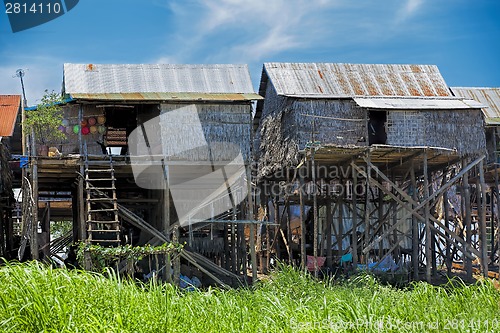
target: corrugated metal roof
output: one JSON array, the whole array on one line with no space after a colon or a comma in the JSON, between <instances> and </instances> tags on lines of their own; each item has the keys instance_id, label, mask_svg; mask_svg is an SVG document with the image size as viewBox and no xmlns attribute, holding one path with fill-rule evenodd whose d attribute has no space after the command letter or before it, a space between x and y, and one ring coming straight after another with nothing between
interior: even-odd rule
<instances>
[{"instance_id":1,"label":"corrugated metal roof","mask_svg":"<svg viewBox=\"0 0 500 333\"><path fill-rule=\"evenodd\" d=\"M13 134L17 116L20 108L21 102L21 95L0 95L0 136L11 136Z\"/></svg>"},{"instance_id":2,"label":"corrugated metal roof","mask_svg":"<svg viewBox=\"0 0 500 333\"><path fill-rule=\"evenodd\" d=\"M403 65L381 64L355 64L333 63L265 63L264 68L263 82L261 84L261 96L264 92L266 81L268 77L279 95L307 98L338 98L361 96L397 96L420 97L448 97L452 95L447 86L437 67L433 65Z\"/></svg>"},{"instance_id":3,"label":"corrugated metal roof","mask_svg":"<svg viewBox=\"0 0 500 333\"><path fill-rule=\"evenodd\" d=\"M64 64L64 92L71 95L80 94L117 94L140 93L189 93L212 94L255 94L250 77L247 65L181 65L159 64Z\"/></svg>"},{"instance_id":4,"label":"corrugated metal roof","mask_svg":"<svg viewBox=\"0 0 500 333\"><path fill-rule=\"evenodd\" d=\"M455 95L460 97L473 99L486 106L482 109L485 117L486 124L491 125L500 125L500 88L485 88L463 87L452 87L451 89Z\"/></svg>"},{"instance_id":5,"label":"corrugated metal roof","mask_svg":"<svg viewBox=\"0 0 500 333\"><path fill-rule=\"evenodd\" d=\"M79 93L74 93L69 96L75 100L81 100L126 101L203 101L222 101L220 102L257 100L264 99L259 95L254 93L240 94L235 93L227 94L214 93L210 94L206 93L104 93L95 94Z\"/></svg>"},{"instance_id":6,"label":"corrugated metal roof","mask_svg":"<svg viewBox=\"0 0 500 333\"><path fill-rule=\"evenodd\" d=\"M366 108L379 109L412 110L411 109L421 110L426 109L434 110L445 109L478 109L484 107L484 105L479 103L474 100L448 99L434 99L412 98L378 98L356 97L354 100L358 106Z\"/></svg>"}]
</instances>

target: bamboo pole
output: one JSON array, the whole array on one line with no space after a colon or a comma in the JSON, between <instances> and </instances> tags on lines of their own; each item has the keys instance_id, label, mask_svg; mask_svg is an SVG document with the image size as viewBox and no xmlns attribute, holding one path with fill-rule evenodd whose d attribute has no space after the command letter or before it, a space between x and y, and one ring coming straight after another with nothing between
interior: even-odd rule
<instances>
[{"instance_id":1,"label":"bamboo pole","mask_svg":"<svg viewBox=\"0 0 500 333\"><path fill-rule=\"evenodd\" d=\"M379 188L378 193L378 214L379 228L382 233L384 232L384 226L385 222L384 211L383 212L384 206L383 197L383 193ZM378 244L378 258L379 262L382 258L383 254L383 246L384 242L383 237L380 242Z\"/></svg>"},{"instance_id":2,"label":"bamboo pole","mask_svg":"<svg viewBox=\"0 0 500 333\"><path fill-rule=\"evenodd\" d=\"M367 152L366 161L367 170L365 175L366 179L365 202L364 226L364 248L367 248L369 244L370 234L370 223L369 200L369 191L371 184L370 180L371 174L371 169L370 154L371 153ZM364 263L367 265L368 263L369 252L365 253ZM356 168L354 164L350 164L355 168Z\"/></svg>"},{"instance_id":3,"label":"bamboo pole","mask_svg":"<svg viewBox=\"0 0 500 333\"><path fill-rule=\"evenodd\" d=\"M301 238L300 242L301 248L301 269L305 270L307 266L306 247L306 234L305 217L303 191L304 193L304 180L301 175L300 177L299 175L299 185L300 183L299 192L300 217L301 223Z\"/></svg>"},{"instance_id":4,"label":"bamboo pole","mask_svg":"<svg viewBox=\"0 0 500 333\"><path fill-rule=\"evenodd\" d=\"M314 267L314 273L315 277L318 277L318 273L319 269L317 260L318 254L318 238L319 234L318 229L319 231L318 220L318 211L317 196L318 192L316 175L315 164L315 147L313 147L312 150L311 164L312 172L313 194L313 233L314 231L313 240L313 245Z\"/></svg>"},{"instance_id":5,"label":"bamboo pole","mask_svg":"<svg viewBox=\"0 0 500 333\"><path fill-rule=\"evenodd\" d=\"M481 204L480 219L480 237L481 251L482 255L480 259L481 261L481 269L484 277L488 277L488 262L487 243L486 216L486 187L484 173L484 166L482 160L479 165L479 171L480 175L479 179L481 192L481 198L478 198L478 205Z\"/></svg>"},{"instance_id":6,"label":"bamboo pole","mask_svg":"<svg viewBox=\"0 0 500 333\"><path fill-rule=\"evenodd\" d=\"M426 201L424 209L425 221L425 246L426 268L426 278L427 282L431 283L431 268L432 264L431 249L431 237L430 210L429 200L428 199L430 195L429 192L428 167L428 160L427 151L424 152L423 165L424 187L424 197Z\"/></svg>"},{"instance_id":7,"label":"bamboo pole","mask_svg":"<svg viewBox=\"0 0 500 333\"><path fill-rule=\"evenodd\" d=\"M484 156L474 161L457 174L442 187L412 209L404 202L398 198L391 192L386 190L382 185L372 179L371 182L372 183L379 188L384 191L406 209L410 212L399 220L397 224L393 226L378 238L385 237L390 232L409 217L413 215L420 219L421 221L425 222L425 218L418 214L417 210L424 207L426 203L435 198L441 194L450 187L461 177L484 158ZM479 253L479 252L455 233L447 228L439 221L431 215L430 218L431 219L448 233L453 236L456 240L464 244L464 247L474 254ZM410 202L415 202L409 196L394 185L390 180L386 179L402 196ZM364 254L371 249L378 240L376 239L363 249ZM355 167L360 174L365 175L364 171L363 171L353 163L351 165Z\"/></svg>"},{"instance_id":8,"label":"bamboo pole","mask_svg":"<svg viewBox=\"0 0 500 333\"><path fill-rule=\"evenodd\" d=\"M326 251L327 263L327 267L331 268L333 263L332 238L332 225L333 221L332 212L331 198L329 197L328 197L326 205L326 234ZM325 246L322 246L322 251L324 247Z\"/></svg>"},{"instance_id":9,"label":"bamboo pole","mask_svg":"<svg viewBox=\"0 0 500 333\"><path fill-rule=\"evenodd\" d=\"M470 196L469 177L469 173L468 171L463 174L463 181L465 206L466 242L470 245L472 245L472 241L471 218L471 200ZM468 279L472 279L472 259L465 257L464 259L465 267ZM465 166L465 162L463 162L463 167Z\"/></svg>"},{"instance_id":10,"label":"bamboo pole","mask_svg":"<svg viewBox=\"0 0 500 333\"><path fill-rule=\"evenodd\" d=\"M357 178L357 172L353 167L352 170L353 185L352 190L352 204L353 208L352 229L352 248L353 266L353 270L356 271L358 262L358 252L357 247L358 249L357 222L357 184L358 179Z\"/></svg>"},{"instance_id":11,"label":"bamboo pole","mask_svg":"<svg viewBox=\"0 0 500 333\"><path fill-rule=\"evenodd\" d=\"M251 222L250 227L250 238L249 242L252 272L252 283L255 283L257 280L257 264L255 242L255 224ZM247 172L248 204L248 219L251 221L256 220L254 212L254 204L252 187L251 180L251 173L250 168L247 168Z\"/></svg>"},{"instance_id":12,"label":"bamboo pole","mask_svg":"<svg viewBox=\"0 0 500 333\"><path fill-rule=\"evenodd\" d=\"M447 270L447 275L451 277L452 267L452 259L451 246L450 242L447 238L446 240L445 251L445 255L446 259L445 259ZM443 192L443 206L444 212L445 226L450 229L449 218L449 208L448 195L448 191Z\"/></svg>"},{"instance_id":13,"label":"bamboo pole","mask_svg":"<svg viewBox=\"0 0 500 333\"><path fill-rule=\"evenodd\" d=\"M32 213L33 217L32 226L32 234L30 235L31 243L30 243L32 259L37 261L39 258L39 253L38 230L38 204L39 200L38 191L38 162L37 157L33 157L32 162L32 181L33 199L34 201L32 209L33 209Z\"/></svg>"}]
</instances>

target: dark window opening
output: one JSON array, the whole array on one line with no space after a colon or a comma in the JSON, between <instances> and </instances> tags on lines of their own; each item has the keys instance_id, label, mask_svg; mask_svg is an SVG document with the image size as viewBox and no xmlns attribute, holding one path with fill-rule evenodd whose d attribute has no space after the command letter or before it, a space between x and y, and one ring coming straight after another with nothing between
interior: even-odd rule
<instances>
[{"instance_id":1,"label":"dark window opening","mask_svg":"<svg viewBox=\"0 0 500 333\"><path fill-rule=\"evenodd\" d=\"M369 145L378 144L386 144L387 142L386 121L387 123L387 112L383 111L369 111L368 133L369 135Z\"/></svg>"}]
</instances>

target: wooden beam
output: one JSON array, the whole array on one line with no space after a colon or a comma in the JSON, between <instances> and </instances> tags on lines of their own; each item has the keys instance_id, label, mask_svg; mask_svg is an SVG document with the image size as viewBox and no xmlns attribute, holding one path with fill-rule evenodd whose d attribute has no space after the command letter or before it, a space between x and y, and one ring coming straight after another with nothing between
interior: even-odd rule
<instances>
[{"instance_id":1,"label":"wooden beam","mask_svg":"<svg viewBox=\"0 0 500 333\"><path fill-rule=\"evenodd\" d=\"M351 247L352 245L353 266L353 270L356 271L358 262L358 249L357 251L358 246L357 225L358 225L357 212L356 208L357 206L357 189L358 181L357 172L353 167L352 170L353 185L352 186L352 204L353 208L352 213L353 211L352 222L352 242Z\"/></svg>"},{"instance_id":2,"label":"wooden beam","mask_svg":"<svg viewBox=\"0 0 500 333\"><path fill-rule=\"evenodd\" d=\"M471 216L471 199L470 194L469 179L468 181L469 176L468 169L463 169L467 171L463 173L463 187L464 187L463 191L465 207L465 215L466 241L468 244L472 244ZM467 275L467 279L472 279L472 260L465 256L464 261ZM461 164L464 168L465 163Z\"/></svg>"},{"instance_id":3,"label":"wooden beam","mask_svg":"<svg viewBox=\"0 0 500 333\"><path fill-rule=\"evenodd\" d=\"M487 237L486 220L486 185L484 177L484 165L482 160L479 164L479 172L480 174L479 179L481 192L481 197L477 199L478 206L481 205L480 218L479 222L480 224L480 238L481 252L482 256L480 257L481 265L481 270L484 277L488 277L488 256L487 245L488 241Z\"/></svg>"},{"instance_id":4,"label":"wooden beam","mask_svg":"<svg viewBox=\"0 0 500 333\"><path fill-rule=\"evenodd\" d=\"M371 242L368 246L363 249L363 252L366 253L377 243L379 242L396 228L408 218L413 215L425 223L425 218L416 211L421 208L431 199L437 195L435 194L442 192L448 188L452 185L452 181L455 177L444 186L437 191L430 195L428 199L420 203L414 208L410 207L407 203L403 202L400 198L396 197L392 192L386 190L386 189L383 185L372 179L371 182L374 185L379 188L395 200L409 212L394 225L393 225L380 236L376 239ZM467 250L476 255L480 257L479 251L473 247L463 239L454 232L447 228L439 221L431 215L428 217L436 224L443 229L457 240L463 244ZM360 174L364 174L363 170L354 165L357 170ZM412 198L409 198L409 204L415 203Z\"/></svg>"},{"instance_id":5,"label":"wooden beam","mask_svg":"<svg viewBox=\"0 0 500 333\"><path fill-rule=\"evenodd\" d=\"M32 187L34 204L32 208L32 232L30 236L30 243L32 259L37 260L39 259L38 224L38 164L37 166L38 161L36 157L32 157Z\"/></svg>"},{"instance_id":6,"label":"wooden beam","mask_svg":"<svg viewBox=\"0 0 500 333\"><path fill-rule=\"evenodd\" d=\"M299 176L299 193L300 209L301 231L301 238L300 242L301 248L301 270L305 270L307 266L306 247L306 233L304 203L303 193L304 191L304 180L302 176Z\"/></svg>"},{"instance_id":7,"label":"wooden beam","mask_svg":"<svg viewBox=\"0 0 500 333\"><path fill-rule=\"evenodd\" d=\"M431 283L432 256L431 258L431 232L430 209L429 201L428 199L430 195L429 192L428 167L428 160L427 151L424 152L423 165L424 189L424 198L425 204L424 208L425 228L425 249L426 265L426 269L425 274L427 282Z\"/></svg>"},{"instance_id":8,"label":"wooden beam","mask_svg":"<svg viewBox=\"0 0 500 333\"><path fill-rule=\"evenodd\" d=\"M356 171L364 176L366 180L365 187L365 199L364 234L364 243L363 247L368 248L370 236L370 225L369 202L369 191L371 184L371 179L370 181L371 173L370 152L368 151L365 156L366 156L366 160L367 172L360 172L360 169L351 161L351 166L356 169ZM364 264L368 265L369 260L369 251L363 253L365 254L364 259ZM368 125L368 119L367 121L367 127ZM368 135L366 138L368 139Z\"/></svg>"},{"instance_id":9,"label":"wooden beam","mask_svg":"<svg viewBox=\"0 0 500 333\"><path fill-rule=\"evenodd\" d=\"M459 179L472 168L485 158L482 156L462 169L458 174L451 179L442 187L413 208L407 208L407 204L403 202L391 192L386 190L381 184L373 180L369 182L380 188L406 208L409 212L394 225L390 228L382 235L366 246L363 252L365 253L371 249L375 243L377 243L381 238L386 237L389 232L391 232L412 215L414 215L418 218L425 221L425 219L417 213L418 210L424 207L426 203L440 195L455 183ZM368 179L366 173L360 168L356 164L352 163L352 165L360 174ZM461 242L467 243L449 229L445 231L449 233L454 237ZM443 228L445 228L443 224L434 218L433 221ZM468 247L471 252L479 252L469 245ZM404 192L404 198L409 198ZM414 200L410 198L410 202Z\"/></svg>"}]
</instances>

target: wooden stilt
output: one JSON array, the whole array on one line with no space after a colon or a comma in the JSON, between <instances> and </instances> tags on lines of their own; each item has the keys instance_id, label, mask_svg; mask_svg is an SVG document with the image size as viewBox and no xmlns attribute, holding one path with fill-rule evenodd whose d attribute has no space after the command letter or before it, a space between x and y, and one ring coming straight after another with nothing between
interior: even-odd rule
<instances>
[{"instance_id":1,"label":"wooden stilt","mask_svg":"<svg viewBox=\"0 0 500 333\"><path fill-rule=\"evenodd\" d=\"M430 211L430 207L428 199L430 195L429 192L428 167L428 162L427 151L424 152L423 165L424 189L424 196L426 201L424 209L425 221L425 246L426 268L426 281L430 283L431 281L431 268L432 264L431 249L431 230Z\"/></svg>"},{"instance_id":2,"label":"wooden stilt","mask_svg":"<svg viewBox=\"0 0 500 333\"><path fill-rule=\"evenodd\" d=\"M382 234L384 231L385 220L384 215L384 202L383 197L384 197L382 192L379 188L378 193L378 222L380 227L379 228ZM378 244L378 261L380 261L381 260L383 256L384 238L382 238Z\"/></svg>"},{"instance_id":3,"label":"wooden stilt","mask_svg":"<svg viewBox=\"0 0 500 333\"><path fill-rule=\"evenodd\" d=\"M265 228L266 232L266 249L265 266L263 271L266 275L269 271L270 266L271 248L271 239L270 226L266 224ZM266 195L264 205L267 218L265 219L270 222L269 202L268 203L269 199Z\"/></svg>"},{"instance_id":4,"label":"wooden stilt","mask_svg":"<svg viewBox=\"0 0 500 333\"><path fill-rule=\"evenodd\" d=\"M369 244L370 236L370 222L369 195L369 191L371 184L370 180L371 174L370 152L367 152L366 161L366 170L367 170L365 175L366 179L365 201L364 224L364 244L363 248L367 248ZM364 264L368 264L369 252L365 253Z\"/></svg>"},{"instance_id":5,"label":"wooden stilt","mask_svg":"<svg viewBox=\"0 0 500 333\"><path fill-rule=\"evenodd\" d=\"M465 218L466 238L466 242L472 246L472 240L471 217L471 203L469 181L469 172L467 171L463 176L463 191L465 207ZM472 279L472 260L466 256L464 258L465 267L468 279ZM465 167L465 162L463 162L463 167Z\"/></svg>"},{"instance_id":6,"label":"wooden stilt","mask_svg":"<svg viewBox=\"0 0 500 333\"><path fill-rule=\"evenodd\" d=\"M300 241L301 251L301 269L305 270L307 266L306 247L306 229L305 220L304 195L304 181L302 177L303 176L300 176L299 181L300 186L299 189L299 201L300 209L301 231L301 237Z\"/></svg>"},{"instance_id":7,"label":"wooden stilt","mask_svg":"<svg viewBox=\"0 0 500 333\"><path fill-rule=\"evenodd\" d=\"M499 179L498 170L499 164L498 166L499 161L496 159L500 158L500 154L497 153L497 142L499 135L498 127L495 127L494 132L494 140L493 138L494 143L495 157L495 188L497 208L496 217L497 215L496 236L496 241L498 261L498 272L500 275L500 200ZM494 255L493 251L495 243L496 242L492 241L492 256ZM495 230L494 226L492 226L492 230ZM493 232L493 239L494 238L495 232ZM493 205L492 208L493 211ZM492 202L493 204L493 199Z\"/></svg>"},{"instance_id":8,"label":"wooden stilt","mask_svg":"<svg viewBox=\"0 0 500 333\"><path fill-rule=\"evenodd\" d=\"M415 281L419 280L419 230L418 219L412 214L412 262L413 278ZM411 205L414 210L418 199L417 192L418 190L416 182L416 178L414 164L412 163L410 174L411 178L412 188L412 197L415 203Z\"/></svg>"},{"instance_id":9,"label":"wooden stilt","mask_svg":"<svg viewBox=\"0 0 500 333\"><path fill-rule=\"evenodd\" d=\"M285 208L287 216L286 224L287 233L286 231L287 248L289 264L293 265L293 260L294 260L293 256L292 243L292 237L291 218L291 214L290 203L287 198L285 205Z\"/></svg>"},{"instance_id":10,"label":"wooden stilt","mask_svg":"<svg viewBox=\"0 0 500 333\"><path fill-rule=\"evenodd\" d=\"M33 199L34 203L33 208L33 223L30 237L31 257L34 260L38 260L39 256L38 251L38 195L38 159L33 157L33 163L32 167L31 172L32 173L31 178L33 182L32 186L33 190Z\"/></svg>"},{"instance_id":11,"label":"wooden stilt","mask_svg":"<svg viewBox=\"0 0 500 333\"><path fill-rule=\"evenodd\" d=\"M353 206L352 215L352 248L353 266L353 270L356 271L358 262L358 244L357 227L358 223L357 208L357 196L358 188L357 190L358 181L357 172L353 167L352 170L353 185L352 186L352 208Z\"/></svg>"},{"instance_id":12,"label":"wooden stilt","mask_svg":"<svg viewBox=\"0 0 500 333\"><path fill-rule=\"evenodd\" d=\"M250 251L250 255L252 274L252 283L255 283L257 280L257 263L255 241L255 224L251 222L250 227L249 243ZM252 189L251 178L251 171L247 167L247 173L248 205L248 219L251 221L256 220L254 212L254 198Z\"/></svg>"},{"instance_id":13,"label":"wooden stilt","mask_svg":"<svg viewBox=\"0 0 500 333\"><path fill-rule=\"evenodd\" d=\"M333 263L332 256L333 252L332 251L332 225L333 221L332 212L331 199L329 198L327 199L326 208L326 216L325 220L326 224L326 251L327 263L327 267L331 268ZM323 245L322 248L323 250Z\"/></svg>"},{"instance_id":14,"label":"wooden stilt","mask_svg":"<svg viewBox=\"0 0 500 333\"><path fill-rule=\"evenodd\" d=\"M447 275L451 277L452 267L452 259L453 261L451 250L451 245L450 241L447 239L444 241L446 242L445 249L445 259L447 270ZM450 229L450 225L449 221L450 219L449 214L449 210L448 191L443 192L443 208L444 212L445 226ZM446 180L446 177L442 178Z\"/></svg>"},{"instance_id":15,"label":"wooden stilt","mask_svg":"<svg viewBox=\"0 0 500 333\"><path fill-rule=\"evenodd\" d=\"M343 200L343 195L338 196L338 205L337 203L338 209L338 228L337 247L338 251L337 255L339 259L344 253L343 252L344 225L343 208L344 205Z\"/></svg>"},{"instance_id":16,"label":"wooden stilt","mask_svg":"<svg viewBox=\"0 0 500 333\"><path fill-rule=\"evenodd\" d=\"M313 245L314 267L314 274L317 278L319 269L317 261L318 253L318 238L319 234L318 215L318 206L317 201L318 189L316 176L315 159L314 157L315 153L315 147L312 151L311 166L312 172L313 194L313 208L312 206L313 212Z\"/></svg>"},{"instance_id":17,"label":"wooden stilt","mask_svg":"<svg viewBox=\"0 0 500 333\"><path fill-rule=\"evenodd\" d=\"M431 274L433 277L437 276L437 264L436 245L437 241L436 240L436 233L432 227L432 224L431 226L431 264L432 262L431 269ZM431 180L431 182L429 188L429 195L433 195L433 189L432 182L433 178L431 173L429 173L427 178ZM430 211L430 223L432 223L433 212Z\"/></svg>"},{"instance_id":18,"label":"wooden stilt","mask_svg":"<svg viewBox=\"0 0 500 333\"><path fill-rule=\"evenodd\" d=\"M478 208L480 204L481 206L480 217L479 221L480 225L479 229L480 233L480 244L482 257L480 258L481 266L481 270L484 277L488 277L488 263L487 242L486 215L486 187L484 175L484 169L483 160L479 164L479 175L480 189L481 197L477 199Z\"/></svg>"}]
</instances>

